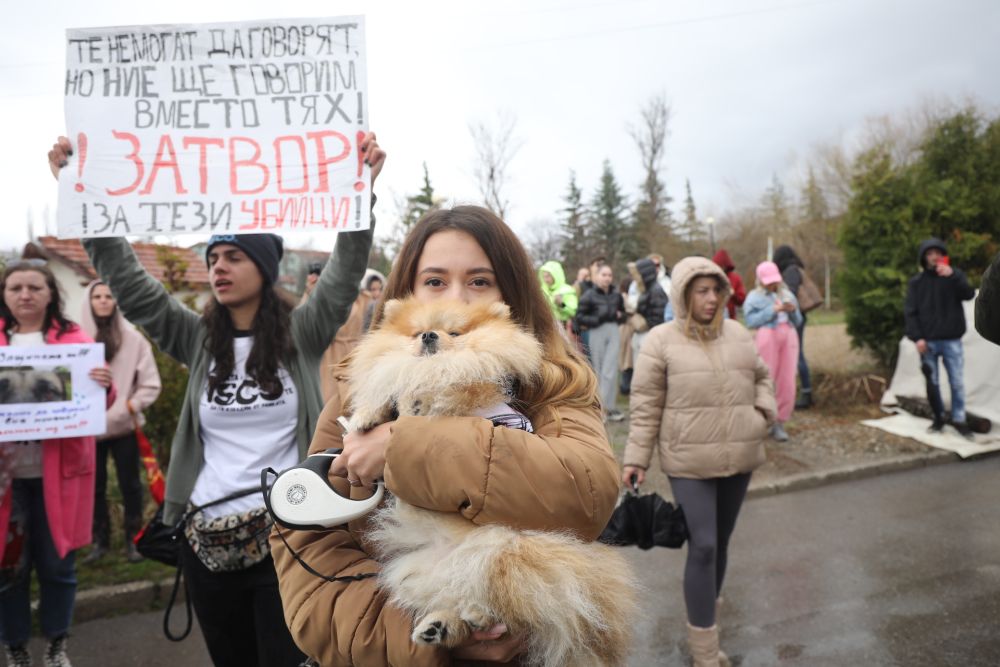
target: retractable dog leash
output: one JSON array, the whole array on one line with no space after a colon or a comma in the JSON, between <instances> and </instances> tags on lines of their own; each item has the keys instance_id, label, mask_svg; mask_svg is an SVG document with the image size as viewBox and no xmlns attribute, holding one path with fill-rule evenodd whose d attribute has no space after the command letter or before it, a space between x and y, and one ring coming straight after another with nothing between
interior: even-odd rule
<instances>
[{"instance_id":1,"label":"retractable dog leash","mask_svg":"<svg viewBox=\"0 0 1000 667\"><path fill-rule=\"evenodd\" d=\"M329 482L328 475L331 464L342 453L342 449L329 449L309 456L299 464L280 473L271 468L261 470L261 488L267 510L276 523L275 531L295 560L310 574L330 582L356 581L377 576L376 573L341 576L331 576L320 573L306 563L286 540L281 527L298 530L324 530L341 525L365 515L377 507L384 496L384 483L379 481L371 498L355 500L339 495ZM274 484L268 484L270 474L275 476Z\"/></svg>"}]
</instances>

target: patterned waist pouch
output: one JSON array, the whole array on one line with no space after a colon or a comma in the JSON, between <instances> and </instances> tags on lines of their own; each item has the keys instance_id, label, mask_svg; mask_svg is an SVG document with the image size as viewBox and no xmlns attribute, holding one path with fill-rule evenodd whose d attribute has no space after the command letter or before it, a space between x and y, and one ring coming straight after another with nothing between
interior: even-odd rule
<instances>
[{"instance_id":1,"label":"patterned waist pouch","mask_svg":"<svg viewBox=\"0 0 1000 667\"><path fill-rule=\"evenodd\" d=\"M265 507L208 519L203 509L215 502L199 507L194 507L184 516L184 534L193 551L205 567L212 572L228 572L248 569L266 559L270 552L268 540L273 522Z\"/></svg>"}]
</instances>

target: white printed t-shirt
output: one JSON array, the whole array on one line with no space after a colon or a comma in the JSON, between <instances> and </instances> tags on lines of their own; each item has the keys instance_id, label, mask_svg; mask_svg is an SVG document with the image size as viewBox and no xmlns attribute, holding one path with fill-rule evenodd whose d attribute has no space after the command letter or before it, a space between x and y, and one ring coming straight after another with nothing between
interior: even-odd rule
<instances>
[{"instance_id":1,"label":"white printed t-shirt","mask_svg":"<svg viewBox=\"0 0 1000 667\"><path fill-rule=\"evenodd\" d=\"M260 471L268 466L280 471L298 464L296 433L298 413L298 398L296 388L287 369L279 366L278 376L283 389L277 395L263 395L255 380L246 376L245 367L254 340L251 335L238 335L234 339L234 370L229 379L210 396L207 381L199 403L200 433L204 450L204 463L189 502L201 505L238 491L260 485ZM262 495L258 492L205 509L204 514L208 518L244 512L264 506Z\"/></svg>"}]
</instances>

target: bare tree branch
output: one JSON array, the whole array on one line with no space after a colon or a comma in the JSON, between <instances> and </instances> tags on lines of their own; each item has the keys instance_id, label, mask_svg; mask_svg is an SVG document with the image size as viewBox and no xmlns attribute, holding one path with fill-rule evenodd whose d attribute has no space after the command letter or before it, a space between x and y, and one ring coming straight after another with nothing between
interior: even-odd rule
<instances>
[{"instance_id":1,"label":"bare tree branch","mask_svg":"<svg viewBox=\"0 0 1000 667\"><path fill-rule=\"evenodd\" d=\"M505 190L507 182L507 167L523 143L514 136L516 118L511 112L499 112L495 126L482 121L469 125L476 153L476 164L474 172L484 205L500 217L505 219L509 204Z\"/></svg>"}]
</instances>

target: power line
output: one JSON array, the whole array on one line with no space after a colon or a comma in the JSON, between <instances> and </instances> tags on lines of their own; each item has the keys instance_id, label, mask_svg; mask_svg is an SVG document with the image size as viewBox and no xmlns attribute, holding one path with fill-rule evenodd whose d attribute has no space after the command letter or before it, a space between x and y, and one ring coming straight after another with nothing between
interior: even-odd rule
<instances>
[{"instance_id":1,"label":"power line","mask_svg":"<svg viewBox=\"0 0 1000 667\"><path fill-rule=\"evenodd\" d=\"M750 10L683 19L606 29L588 32L534 39L471 46L463 49L469 51L502 48L590 38L622 33L700 23L707 23L738 18L796 10L839 3L844 0L818 0L814 2L799 3L755 10Z\"/></svg>"}]
</instances>

